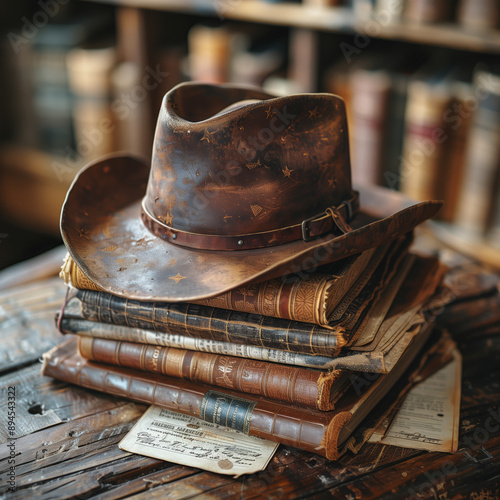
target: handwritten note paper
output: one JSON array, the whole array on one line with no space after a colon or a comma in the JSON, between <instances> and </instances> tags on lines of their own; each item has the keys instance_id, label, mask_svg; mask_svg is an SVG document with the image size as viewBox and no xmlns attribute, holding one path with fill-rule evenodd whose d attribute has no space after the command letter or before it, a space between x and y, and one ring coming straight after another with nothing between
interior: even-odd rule
<instances>
[{"instance_id":1,"label":"handwritten note paper","mask_svg":"<svg viewBox=\"0 0 500 500\"><path fill-rule=\"evenodd\" d=\"M414 387L408 394L388 429L386 425L383 429L378 428L368 441L395 446L432 451L455 452L458 447L458 434L461 388L461 354L455 350L453 360L438 371Z\"/></svg>"},{"instance_id":2,"label":"handwritten note paper","mask_svg":"<svg viewBox=\"0 0 500 500\"><path fill-rule=\"evenodd\" d=\"M249 474L265 469L277 448L279 444L252 436L221 426L203 421L194 417L179 414L152 405L120 443L119 447L123 450L155 458L222 474L238 476L244 474Z\"/></svg>"}]
</instances>

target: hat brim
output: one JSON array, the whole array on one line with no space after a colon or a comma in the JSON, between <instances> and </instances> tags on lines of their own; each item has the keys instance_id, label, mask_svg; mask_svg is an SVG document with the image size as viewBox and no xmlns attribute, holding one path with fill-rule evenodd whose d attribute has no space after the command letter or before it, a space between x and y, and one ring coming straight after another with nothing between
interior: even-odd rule
<instances>
[{"instance_id":1,"label":"hat brim","mask_svg":"<svg viewBox=\"0 0 500 500\"><path fill-rule=\"evenodd\" d=\"M330 235L305 242L301 240L264 249L229 251L202 251L169 243L153 235L143 224L140 217L141 200L145 193L149 174L149 166L145 161L128 156L118 155L104 158L90 165L79 173L68 192L61 214L61 234L70 254L86 276L109 293L134 299L172 302L189 301L212 297L247 283L265 280L332 262L394 240L436 214L443 203L437 201L430 201L416 204L399 193L378 187L354 186L360 193L361 210L350 223L353 230L340 236Z\"/></svg>"}]
</instances>

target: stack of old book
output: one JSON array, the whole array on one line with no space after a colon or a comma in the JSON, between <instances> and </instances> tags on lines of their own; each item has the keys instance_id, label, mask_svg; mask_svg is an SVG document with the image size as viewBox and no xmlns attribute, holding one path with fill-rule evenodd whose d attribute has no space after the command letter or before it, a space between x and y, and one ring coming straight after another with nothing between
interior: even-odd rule
<instances>
[{"instance_id":1,"label":"stack of old book","mask_svg":"<svg viewBox=\"0 0 500 500\"><path fill-rule=\"evenodd\" d=\"M66 259L61 275L69 286L63 309L57 317L58 328L73 339L45 355L44 374L94 389L148 403L238 429L244 432L336 459L348 445L350 436L384 397L384 410L396 405L404 387L408 387L408 374L423 364L433 345L433 311L439 299L444 268L437 259L413 254L408 250L413 237L410 233L389 243L313 270L240 287L222 295L192 303L147 302L109 294L87 278L70 257ZM237 402L231 409L219 403L212 396L222 394ZM78 341L78 353L73 345Z\"/></svg>"}]
</instances>

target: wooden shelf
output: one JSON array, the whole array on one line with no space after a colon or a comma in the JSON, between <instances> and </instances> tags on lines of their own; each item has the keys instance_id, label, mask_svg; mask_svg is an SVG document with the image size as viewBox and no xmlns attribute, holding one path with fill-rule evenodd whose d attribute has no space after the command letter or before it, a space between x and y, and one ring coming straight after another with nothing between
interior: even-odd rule
<instances>
[{"instance_id":1,"label":"wooden shelf","mask_svg":"<svg viewBox=\"0 0 500 500\"><path fill-rule=\"evenodd\" d=\"M100 3L106 3L121 7L131 7L199 15L210 17L218 17L222 20L235 20L265 24L311 29L330 32L347 33L364 33L373 38L377 38L440 46L477 52L500 53L500 30L468 31L456 24L418 25L409 23L387 24L373 19L366 21L356 21L351 9L343 7L316 7L293 3L271 3L255 0L222 0L218 1L192 0L88 0Z\"/></svg>"},{"instance_id":2,"label":"wooden shelf","mask_svg":"<svg viewBox=\"0 0 500 500\"><path fill-rule=\"evenodd\" d=\"M500 249L495 248L487 241L478 237L472 237L459 228L451 224L429 220L428 224L433 236L443 245L451 248L461 254L468 256L489 266L500 271Z\"/></svg>"}]
</instances>

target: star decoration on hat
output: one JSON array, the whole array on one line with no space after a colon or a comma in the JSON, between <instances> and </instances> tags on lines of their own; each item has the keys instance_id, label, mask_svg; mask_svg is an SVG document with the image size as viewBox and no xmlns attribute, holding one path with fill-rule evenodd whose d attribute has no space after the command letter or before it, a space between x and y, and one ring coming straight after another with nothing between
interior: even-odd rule
<instances>
[{"instance_id":1,"label":"star decoration on hat","mask_svg":"<svg viewBox=\"0 0 500 500\"><path fill-rule=\"evenodd\" d=\"M167 213L164 219L165 219L165 223L169 226L172 226L173 222L173 217L168 211Z\"/></svg>"},{"instance_id":2,"label":"star decoration on hat","mask_svg":"<svg viewBox=\"0 0 500 500\"><path fill-rule=\"evenodd\" d=\"M309 118L318 118L318 107L316 107L308 111L309 114Z\"/></svg>"},{"instance_id":3,"label":"star decoration on hat","mask_svg":"<svg viewBox=\"0 0 500 500\"><path fill-rule=\"evenodd\" d=\"M267 109L266 110L266 116L268 119L274 116L275 112L272 110L271 106Z\"/></svg>"},{"instance_id":4,"label":"star decoration on hat","mask_svg":"<svg viewBox=\"0 0 500 500\"><path fill-rule=\"evenodd\" d=\"M177 285L181 280L186 279L188 278L183 276L179 273L176 274L178 275L169 277L169 279L171 279L175 281L176 283Z\"/></svg>"},{"instance_id":5,"label":"star decoration on hat","mask_svg":"<svg viewBox=\"0 0 500 500\"><path fill-rule=\"evenodd\" d=\"M210 132L208 130L204 130L203 136L200 141L207 141L205 142L210 143L210 136L214 134L215 132L216 131Z\"/></svg>"},{"instance_id":6,"label":"star decoration on hat","mask_svg":"<svg viewBox=\"0 0 500 500\"><path fill-rule=\"evenodd\" d=\"M87 239L91 239L89 237L89 231L85 228L80 228L78 229L79 237Z\"/></svg>"},{"instance_id":7,"label":"star decoration on hat","mask_svg":"<svg viewBox=\"0 0 500 500\"><path fill-rule=\"evenodd\" d=\"M288 166L285 166L285 169L282 169L284 176L285 177L291 178L291 172L295 171L293 169L289 169Z\"/></svg>"}]
</instances>

